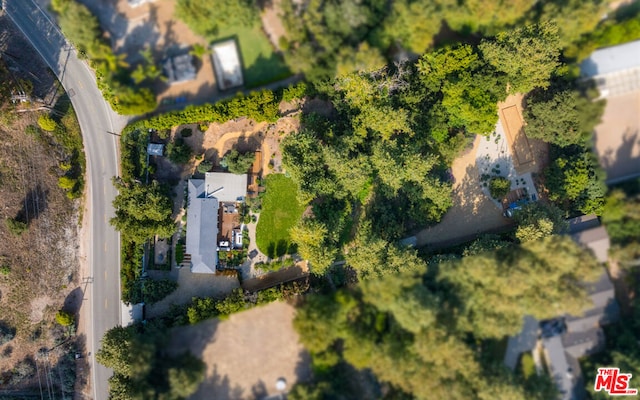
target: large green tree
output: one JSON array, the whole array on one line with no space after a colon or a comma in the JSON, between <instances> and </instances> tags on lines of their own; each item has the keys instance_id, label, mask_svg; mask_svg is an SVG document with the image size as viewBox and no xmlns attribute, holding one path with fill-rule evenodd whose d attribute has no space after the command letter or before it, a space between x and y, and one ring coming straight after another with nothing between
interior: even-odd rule
<instances>
[{"instance_id":1,"label":"large green tree","mask_svg":"<svg viewBox=\"0 0 640 400\"><path fill-rule=\"evenodd\" d=\"M564 236L551 236L538 240L529 241L516 248L502 249L492 253L483 253L441 265L439 277L442 283L451 285L452 294L458 299L458 326L480 338L499 338L517 333L521 328L523 315L532 315L539 319L545 319L566 313L578 315L590 304L583 282L595 281L603 273L602 268L593 257Z\"/></svg>"},{"instance_id":2,"label":"large green tree","mask_svg":"<svg viewBox=\"0 0 640 400\"><path fill-rule=\"evenodd\" d=\"M518 226L515 235L518 240L522 243L534 240L538 240L551 235L565 233L568 228L568 225L565 219L565 213L560 209L553 205L540 202L536 202L525 206L514 215L514 219Z\"/></svg>"},{"instance_id":3,"label":"large green tree","mask_svg":"<svg viewBox=\"0 0 640 400\"><path fill-rule=\"evenodd\" d=\"M143 326L135 325L124 328L118 326L106 332L101 342L101 347L96 355L97 361L103 365L114 370L114 374L109 380L109 399L130 400L156 399L177 400L188 398L194 392L204 378L205 364L200 360L189 353L174 357L167 354L165 348L168 337L166 333L166 328L155 321Z\"/></svg>"},{"instance_id":4,"label":"large green tree","mask_svg":"<svg viewBox=\"0 0 640 400\"><path fill-rule=\"evenodd\" d=\"M549 20L554 20L558 27L559 31L560 45L564 48L577 41L586 33L593 31L607 11L607 1L603 0L551 0L543 3L539 3L540 14L537 18L542 21Z\"/></svg>"},{"instance_id":5,"label":"large green tree","mask_svg":"<svg viewBox=\"0 0 640 400\"><path fill-rule=\"evenodd\" d=\"M241 153L236 150L237 149L232 149L225 155L221 161L221 166L226 167L231 173L236 174L246 174L252 166L255 159L255 153L251 152Z\"/></svg>"},{"instance_id":6,"label":"large green tree","mask_svg":"<svg viewBox=\"0 0 640 400\"><path fill-rule=\"evenodd\" d=\"M546 178L546 186L549 191L549 198L562 208L574 213L578 210L584 214L594 213L600 216L603 212L604 198L607 190L604 180L604 173L600 168L594 154L588 149L576 145L563 151L553 147L551 152L553 160L544 173Z\"/></svg>"},{"instance_id":7,"label":"large green tree","mask_svg":"<svg viewBox=\"0 0 640 400\"><path fill-rule=\"evenodd\" d=\"M479 47L485 60L497 70L505 73L508 79L511 92L527 93L537 87L544 88L549 87L549 80L559 66L560 49L557 26L549 21L533 25L529 25L510 31L500 32L494 40L484 40Z\"/></svg>"},{"instance_id":8,"label":"large green tree","mask_svg":"<svg viewBox=\"0 0 640 400\"><path fill-rule=\"evenodd\" d=\"M456 326L455 319L457 315L449 309L449 302L442 297L442 292L425 283L426 264L416 258L406 261L416 265L403 272L366 280L350 291L342 290L327 296L310 296L299 310L294 321L303 343L311 351L315 364L328 368L339 368L342 359L357 369L372 371L379 381L390 383L402 398L427 399L439 398L456 399L476 398L481 399L548 398L554 395L551 385L530 390L522 386L507 372L481 361L481 347L475 347ZM333 392L333 382L325 381L305 391L320 398Z\"/></svg>"},{"instance_id":9,"label":"large green tree","mask_svg":"<svg viewBox=\"0 0 640 400\"><path fill-rule=\"evenodd\" d=\"M113 181L119 192L114 201L115 215L110 221L112 225L130 240L140 243L157 235L161 237L168 237L172 235L174 230L174 222L172 218L172 203L167 188L154 181L148 185L132 182L125 182L118 180Z\"/></svg>"},{"instance_id":10,"label":"large green tree","mask_svg":"<svg viewBox=\"0 0 640 400\"><path fill-rule=\"evenodd\" d=\"M528 136L552 143L562 147L580 144L586 144L591 137L594 128L599 123L604 110L605 102L588 99L576 90L567 89L558 91L552 90L530 96L527 100L527 106L524 114L527 125L525 129Z\"/></svg>"}]
</instances>

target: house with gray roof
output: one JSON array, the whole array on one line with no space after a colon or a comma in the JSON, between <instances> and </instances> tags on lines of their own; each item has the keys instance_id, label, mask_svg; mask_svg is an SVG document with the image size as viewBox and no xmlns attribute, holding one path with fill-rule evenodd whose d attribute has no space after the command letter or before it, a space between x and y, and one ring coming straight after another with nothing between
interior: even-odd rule
<instances>
[{"instance_id":1,"label":"house with gray roof","mask_svg":"<svg viewBox=\"0 0 640 400\"><path fill-rule=\"evenodd\" d=\"M539 323L533 317L527 316L522 331L516 336L509 338L504 364L514 371L521 353L534 349L536 341L540 341L549 371L558 388L561 400L579 400L585 398L584 384L578 358L589 356L603 350L605 346L605 336L601 327L617 321L620 314L619 307L615 299L615 290L605 268L597 282L585 282L584 286L588 293L593 305L581 315L565 315L550 321ZM570 235L574 241L592 252L601 263L606 263L610 243L608 234L595 215L576 217L568 221ZM546 325L556 327L553 329L544 329Z\"/></svg>"},{"instance_id":2,"label":"house with gray roof","mask_svg":"<svg viewBox=\"0 0 640 400\"><path fill-rule=\"evenodd\" d=\"M246 196L247 186L247 175L238 175L227 173L216 173L205 173L205 179L189 179L188 184L187 225L185 259L190 259L191 273L199 273L214 274L218 265L218 253L219 211L231 207L235 207L236 202L242 202Z\"/></svg>"},{"instance_id":3,"label":"house with gray roof","mask_svg":"<svg viewBox=\"0 0 640 400\"><path fill-rule=\"evenodd\" d=\"M205 188L205 181L200 179L190 179L188 184L187 224L186 245L186 253L190 255L191 267L191 273L203 273L212 274L216 272L216 267L218 262L217 255L218 213L219 206L218 199L207 196Z\"/></svg>"}]
</instances>

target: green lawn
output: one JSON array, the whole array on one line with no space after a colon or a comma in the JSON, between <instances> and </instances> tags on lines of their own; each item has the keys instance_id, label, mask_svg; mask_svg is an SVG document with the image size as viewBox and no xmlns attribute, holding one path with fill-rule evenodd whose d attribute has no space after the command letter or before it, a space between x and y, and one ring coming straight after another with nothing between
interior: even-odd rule
<instances>
[{"instance_id":1,"label":"green lawn","mask_svg":"<svg viewBox=\"0 0 640 400\"><path fill-rule=\"evenodd\" d=\"M251 27L242 26L228 27L220 30L214 39L214 41L236 37L244 66L244 76L245 86L249 88L258 86L286 78L291 75L291 73L280 57L276 54L270 42L262 30L260 20L259 20Z\"/></svg>"},{"instance_id":2,"label":"green lawn","mask_svg":"<svg viewBox=\"0 0 640 400\"><path fill-rule=\"evenodd\" d=\"M278 256L288 253L290 242L289 231L297 222L300 218L304 210L304 206L300 204L297 198L297 188L294 182L289 178L282 174L271 174L266 177L266 192L262 200L262 211L258 222L256 235L257 247L265 254L272 258Z\"/></svg>"}]
</instances>

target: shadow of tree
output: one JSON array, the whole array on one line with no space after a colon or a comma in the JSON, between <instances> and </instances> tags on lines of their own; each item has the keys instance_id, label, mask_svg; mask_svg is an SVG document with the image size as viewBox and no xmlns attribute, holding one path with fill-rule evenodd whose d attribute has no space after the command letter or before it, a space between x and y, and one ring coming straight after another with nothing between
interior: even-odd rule
<instances>
[{"instance_id":1,"label":"shadow of tree","mask_svg":"<svg viewBox=\"0 0 640 400\"><path fill-rule=\"evenodd\" d=\"M16 221L22 222L28 225L33 220L38 218L47 208L47 198L49 191L43 189L41 185L38 184L27 192L22 202L22 207L13 219Z\"/></svg>"},{"instance_id":2,"label":"shadow of tree","mask_svg":"<svg viewBox=\"0 0 640 400\"><path fill-rule=\"evenodd\" d=\"M634 133L629 128L623 133L622 142L617 148L614 153L614 149L608 149L606 153L601 156L601 161L605 170L613 176L607 179L613 180L636 173L640 173L640 154L633 154L640 146L640 133L637 129Z\"/></svg>"}]
</instances>

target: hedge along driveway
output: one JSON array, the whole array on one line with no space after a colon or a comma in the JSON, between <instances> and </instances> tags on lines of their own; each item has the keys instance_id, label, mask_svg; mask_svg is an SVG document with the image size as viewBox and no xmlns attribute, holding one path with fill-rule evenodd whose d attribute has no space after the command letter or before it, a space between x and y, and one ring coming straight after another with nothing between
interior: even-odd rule
<instances>
[{"instance_id":1,"label":"hedge along driveway","mask_svg":"<svg viewBox=\"0 0 640 400\"><path fill-rule=\"evenodd\" d=\"M256 230L256 243L259 250L271 258L283 255L290 251L289 247L291 242L290 238L289 231L299 220L304 210L304 206L299 201L297 197L298 191L296 184L289 178L282 174L271 174L266 177L266 190L262 202L262 209Z\"/></svg>"}]
</instances>

